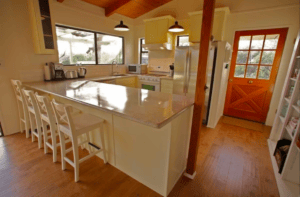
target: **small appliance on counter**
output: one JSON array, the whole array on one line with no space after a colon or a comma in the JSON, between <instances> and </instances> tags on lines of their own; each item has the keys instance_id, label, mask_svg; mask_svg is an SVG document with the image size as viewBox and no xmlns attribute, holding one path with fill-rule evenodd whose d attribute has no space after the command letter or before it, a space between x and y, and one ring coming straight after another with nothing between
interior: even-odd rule
<instances>
[{"instance_id":1,"label":"small appliance on counter","mask_svg":"<svg viewBox=\"0 0 300 197\"><path fill-rule=\"evenodd\" d=\"M80 78L84 78L87 73L87 69L83 67L79 67L81 68L78 68L78 77Z\"/></svg>"},{"instance_id":2,"label":"small appliance on counter","mask_svg":"<svg viewBox=\"0 0 300 197\"><path fill-rule=\"evenodd\" d=\"M51 78L53 80L64 80L65 78L65 74L63 68L63 64L59 63L55 63L51 62L50 64Z\"/></svg>"},{"instance_id":3,"label":"small appliance on counter","mask_svg":"<svg viewBox=\"0 0 300 197\"><path fill-rule=\"evenodd\" d=\"M74 79L78 78L78 74L77 70L66 70L64 74L66 79Z\"/></svg>"},{"instance_id":4,"label":"small appliance on counter","mask_svg":"<svg viewBox=\"0 0 300 197\"><path fill-rule=\"evenodd\" d=\"M147 72L147 65L135 64L129 64L128 67L128 73L135 74L146 74Z\"/></svg>"},{"instance_id":5,"label":"small appliance on counter","mask_svg":"<svg viewBox=\"0 0 300 197\"><path fill-rule=\"evenodd\" d=\"M169 76L172 77L174 76L174 62L173 64L168 67L170 67L170 71Z\"/></svg>"}]
</instances>

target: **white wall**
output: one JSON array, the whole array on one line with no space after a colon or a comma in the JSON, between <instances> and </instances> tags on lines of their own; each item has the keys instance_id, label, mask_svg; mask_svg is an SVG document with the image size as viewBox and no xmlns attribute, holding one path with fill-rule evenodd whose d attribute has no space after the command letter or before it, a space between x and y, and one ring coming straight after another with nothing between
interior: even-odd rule
<instances>
[{"instance_id":1,"label":"white wall","mask_svg":"<svg viewBox=\"0 0 300 197\"><path fill-rule=\"evenodd\" d=\"M16 100L10 83L10 79L19 79L23 81L36 81L43 80L43 71L42 69L45 62L58 61L58 55L38 55L34 53L29 16L27 5L27 0L0 0L0 7L0 61L5 62L5 66L0 66L0 101L1 121L5 135L13 134L19 131L19 124ZM133 31L122 33L116 32L112 29L120 21L105 18L102 8L94 7L94 13L98 10L103 16L95 14L90 14L79 9L86 5L82 5L78 8L71 8L53 0L51 12L53 22L56 23L82 28L89 29L112 34L124 36L125 40L125 63L130 63L134 60L133 49ZM99 74L104 69L103 73L107 73L107 66L102 67L100 66L96 69ZM94 66L90 68L94 71L95 67ZM134 27L127 25L132 29ZM66 0L66 3L71 2Z\"/></svg>"}]
</instances>

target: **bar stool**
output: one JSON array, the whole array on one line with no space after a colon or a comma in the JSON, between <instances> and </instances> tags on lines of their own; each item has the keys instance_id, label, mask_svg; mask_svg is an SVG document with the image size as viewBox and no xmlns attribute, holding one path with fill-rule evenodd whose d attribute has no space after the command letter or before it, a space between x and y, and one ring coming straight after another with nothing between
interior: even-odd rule
<instances>
[{"instance_id":1,"label":"bar stool","mask_svg":"<svg viewBox=\"0 0 300 197\"><path fill-rule=\"evenodd\" d=\"M42 136L43 134L41 120L40 114L38 109L38 105L34 97L34 95L33 91L29 90L25 90L25 88L22 89L22 90L24 94L25 102L26 103L29 115L29 118L31 126L31 130L32 142L34 142L36 136L38 139L38 146L40 150L42 147Z\"/></svg>"},{"instance_id":2,"label":"bar stool","mask_svg":"<svg viewBox=\"0 0 300 197\"><path fill-rule=\"evenodd\" d=\"M105 145L103 125L104 120L95 116L86 113L74 115L72 106L58 103L53 99L51 103L55 114L60 140L61 145L62 165L62 170L65 170L67 161L74 168L75 172L75 182L79 182L79 164L97 154L102 151L103 155L103 159L105 164L107 163ZM89 132L93 130L100 128L100 138L102 146L101 148L90 142ZM90 154L80 159L79 160L78 147L86 143L90 150L89 149ZM72 143L72 147L66 150L65 147L65 134L71 139ZM68 158L66 156L67 153L73 151L74 163ZM78 137L85 134L87 140L78 143ZM94 148L95 151L91 151L91 148Z\"/></svg>"},{"instance_id":3,"label":"bar stool","mask_svg":"<svg viewBox=\"0 0 300 197\"><path fill-rule=\"evenodd\" d=\"M38 105L39 112L41 119L42 126L44 133L44 151L46 155L48 152L48 146L53 152L53 162L57 162L57 147L60 146L60 143L57 143L57 137L58 135L56 123L54 113L49 100L47 96L41 96L36 92L35 94L35 98ZM51 137L51 139L52 143L48 142L50 137ZM48 124L50 129L48 131ZM51 134L50 136L47 134Z\"/></svg>"},{"instance_id":4,"label":"bar stool","mask_svg":"<svg viewBox=\"0 0 300 197\"><path fill-rule=\"evenodd\" d=\"M17 104L19 113L20 125L21 133L23 133L25 128L26 139L30 137L29 129L30 131L30 125L29 121L28 110L25 101L24 97L21 91L22 87L22 82L18 80L11 80L12 85L17 99Z\"/></svg>"}]
</instances>

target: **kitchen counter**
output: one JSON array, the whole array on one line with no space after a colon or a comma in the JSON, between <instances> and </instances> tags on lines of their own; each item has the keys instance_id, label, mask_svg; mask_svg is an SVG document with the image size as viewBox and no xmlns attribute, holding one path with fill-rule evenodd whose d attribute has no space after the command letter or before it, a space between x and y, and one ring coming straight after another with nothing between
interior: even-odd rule
<instances>
[{"instance_id":1,"label":"kitchen counter","mask_svg":"<svg viewBox=\"0 0 300 197\"><path fill-rule=\"evenodd\" d=\"M24 83L25 87L46 95L60 102L72 105L84 113L88 113L98 117L104 120L105 145L108 163L157 192L163 196L167 196L185 171L187 162L189 144L193 109L193 101L184 96L152 91L136 88L132 88L120 85L101 83L102 80L108 80L136 76L138 75L127 75L125 76L113 76L84 79L77 79L62 81L44 82ZM90 132L92 143L98 146L102 147L98 129ZM98 157L103 158L102 153Z\"/></svg>"},{"instance_id":2,"label":"kitchen counter","mask_svg":"<svg viewBox=\"0 0 300 197\"><path fill-rule=\"evenodd\" d=\"M183 96L151 91L135 88L133 88L117 85L93 82L97 81L113 79L127 76L109 76L107 77L91 78L90 81L81 79L77 80L56 81L50 82L41 82L25 83L24 85L33 89L55 95L67 99L79 102L84 105L87 105L113 114L125 118L150 126L157 128L160 128L168 123L187 108L193 105L193 100ZM126 75L129 77L133 75Z\"/></svg>"}]
</instances>

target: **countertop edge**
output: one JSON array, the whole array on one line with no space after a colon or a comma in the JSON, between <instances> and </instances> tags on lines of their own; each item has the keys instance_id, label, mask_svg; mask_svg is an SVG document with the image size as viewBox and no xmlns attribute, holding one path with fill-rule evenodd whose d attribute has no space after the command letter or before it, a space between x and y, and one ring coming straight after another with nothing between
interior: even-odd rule
<instances>
[{"instance_id":1,"label":"countertop edge","mask_svg":"<svg viewBox=\"0 0 300 197\"><path fill-rule=\"evenodd\" d=\"M149 126L159 129L166 125L182 113L190 107L194 105L194 103L192 103L189 105L188 105L183 109L177 113L165 120L160 123L155 124L133 118L118 112L95 106L78 100L67 97L42 89L35 87L33 87L28 84L24 83L23 85L29 88L35 89L35 90L43 92L57 96L61 98L76 102L77 102L83 105L91 107L95 109L101 110L112 114L129 120Z\"/></svg>"}]
</instances>

